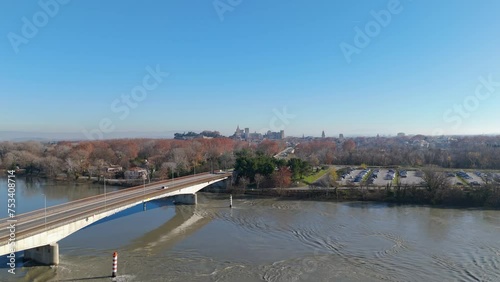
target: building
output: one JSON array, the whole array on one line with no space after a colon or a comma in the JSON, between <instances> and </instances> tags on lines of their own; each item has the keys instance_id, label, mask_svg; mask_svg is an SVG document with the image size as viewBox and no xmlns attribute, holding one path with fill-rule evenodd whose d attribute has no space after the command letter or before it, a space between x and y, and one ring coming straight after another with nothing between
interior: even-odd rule
<instances>
[{"instance_id":1,"label":"building","mask_svg":"<svg viewBox=\"0 0 500 282\"><path fill-rule=\"evenodd\" d=\"M397 135L397 137L405 137L405 133L401 132L400 131Z\"/></svg>"},{"instance_id":2,"label":"building","mask_svg":"<svg viewBox=\"0 0 500 282\"><path fill-rule=\"evenodd\" d=\"M344 139L344 135L343 134L339 134L339 139Z\"/></svg>"},{"instance_id":3,"label":"building","mask_svg":"<svg viewBox=\"0 0 500 282\"><path fill-rule=\"evenodd\" d=\"M325 138L326 136L324 130L322 132L322 138Z\"/></svg>"},{"instance_id":4,"label":"building","mask_svg":"<svg viewBox=\"0 0 500 282\"><path fill-rule=\"evenodd\" d=\"M110 173L115 173L120 172L124 169L121 166L117 165L112 165L108 166L104 168L105 172Z\"/></svg>"},{"instance_id":5,"label":"building","mask_svg":"<svg viewBox=\"0 0 500 282\"><path fill-rule=\"evenodd\" d=\"M250 135L250 133L249 128L245 128L244 139L247 140L249 139Z\"/></svg>"},{"instance_id":6,"label":"building","mask_svg":"<svg viewBox=\"0 0 500 282\"><path fill-rule=\"evenodd\" d=\"M424 140L414 140L413 142L413 146L424 148L429 148L430 144L428 141Z\"/></svg>"},{"instance_id":7,"label":"building","mask_svg":"<svg viewBox=\"0 0 500 282\"><path fill-rule=\"evenodd\" d=\"M242 139L244 132L244 131L239 128L239 125L238 125L236 130L233 136L234 138L238 139Z\"/></svg>"},{"instance_id":8,"label":"building","mask_svg":"<svg viewBox=\"0 0 500 282\"><path fill-rule=\"evenodd\" d=\"M282 130L279 132L271 132L270 130L264 135L264 139L265 138L273 140L281 140L285 138L285 135L284 130Z\"/></svg>"},{"instance_id":9,"label":"building","mask_svg":"<svg viewBox=\"0 0 500 282\"><path fill-rule=\"evenodd\" d=\"M255 132L254 133L250 133L250 129L248 127L243 130L241 130L238 124L236 131L235 132L230 138L238 140L252 141L256 141L263 140L264 138L268 139L277 140L281 140L285 138L285 133L283 129L279 132L275 132L267 131L267 133L263 134Z\"/></svg>"},{"instance_id":10,"label":"building","mask_svg":"<svg viewBox=\"0 0 500 282\"><path fill-rule=\"evenodd\" d=\"M247 141L258 141L263 140L264 137L263 136L261 133L253 132L255 133L248 133L246 140Z\"/></svg>"},{"instance_id":11,"label":"building","mask_svg":"<svg viewBox=\"0 0 500 282\"><path fill-rule=\"evenodd\" d=\"M146 179L148 174L147 170L143 168L135 167L134 168L130 168L130 169L124 172L125 179Z\"/></svg>"}]
</instances>

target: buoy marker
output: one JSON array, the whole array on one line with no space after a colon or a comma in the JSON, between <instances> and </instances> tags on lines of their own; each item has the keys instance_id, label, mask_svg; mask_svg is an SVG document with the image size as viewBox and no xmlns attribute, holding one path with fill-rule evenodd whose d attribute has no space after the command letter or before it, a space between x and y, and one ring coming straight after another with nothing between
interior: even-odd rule
<instances>
[{"instance_id":1,"label":"buoy marker","mask_svg":"<svg viewBox=\"0 0 500 282\"><path fill-rule=\"evenodd\" d=\"M113 278L117 276L117 256L118 258L117 252L114 252L113 255L113 262L112 273L111 277L113 277Z\"/></svg>"}]
</instances>

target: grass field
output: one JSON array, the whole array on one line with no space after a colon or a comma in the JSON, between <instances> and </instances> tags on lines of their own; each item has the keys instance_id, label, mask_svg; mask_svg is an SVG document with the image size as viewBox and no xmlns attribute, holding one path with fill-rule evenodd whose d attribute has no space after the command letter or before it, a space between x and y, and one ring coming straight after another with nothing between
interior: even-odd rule
<instances>
[{"instance_id":1,"label":"grass field","mask_svg":"<svg viewBox=\"0 0 500 282\"><path fill-rule=\"evenodd\" d=\"M304 182L308 184L312 184L313 183L330 171L330 169L325 169L327 170L321 170L318 172L314 174L308 176L303 179Z\"/></svg>"}]
</instances>

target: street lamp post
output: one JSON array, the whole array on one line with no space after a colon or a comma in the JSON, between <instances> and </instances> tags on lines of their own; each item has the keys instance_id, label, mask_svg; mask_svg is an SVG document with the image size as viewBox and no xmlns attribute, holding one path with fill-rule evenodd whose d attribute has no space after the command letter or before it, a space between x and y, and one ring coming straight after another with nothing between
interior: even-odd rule
<instances>
[{"instance_id":1,"label":"street lamp post","mask_svg":"<svg viewBox=\"0 0 500 282\"><path fill-rule=\"evenodd\" d=\"M105 206L105 210L106 212L107 204L106 189L106 183L105 176L103 176L104 182L104 198Z\"/></svg>"},{"instance_id":2,"label":"street lamp post","mask_svg":"<svg viewBox=\"0 0 500 282\"><path fill-rule=\"evenodd\" d=\"M145 202L145 190L146 192L145 185L145 175L143 178L143 189L144 187L143 192L143 202Z\"/></svg>"},{"instance_id":3,"label":"street lamp post","mask_svg":"<svg viewBox=\"0 0 500 282\"><path fill-rule=\"evenodd\" d=\"M45 232L47 229L47 211L46 196L45 194L41 194L44 196L44 218L45 228Z\"/></svg>"},{"instance_id":4,"label":"street lamp post","mask_svg":"<svg viewBox=\"0 0 500 282\"><path fill-rule=\"evenodd\" d=\"M148 170L148 183L151 183L151 179L156 171L156 168L153 167L151 170L151 172L150 174Z\"/></svg>"}]
</instances>

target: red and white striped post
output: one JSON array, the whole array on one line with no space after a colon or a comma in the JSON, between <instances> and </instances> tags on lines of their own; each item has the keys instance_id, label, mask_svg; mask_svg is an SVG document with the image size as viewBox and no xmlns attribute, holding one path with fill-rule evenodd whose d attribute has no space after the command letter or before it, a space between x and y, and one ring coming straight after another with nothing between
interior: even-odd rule
<instances>
[{"instance_id":1,"label":"red and white striped post","mask_svg":"<svg viewBox=\"0 0 500 282\"><path fill-rule=\"evenodd\" d=\"M112 276L110 277L116 277L117 273L117 259L118 257L117 252L114 252L113 255L113 261Z\"/></svg>"}]
</instances>

